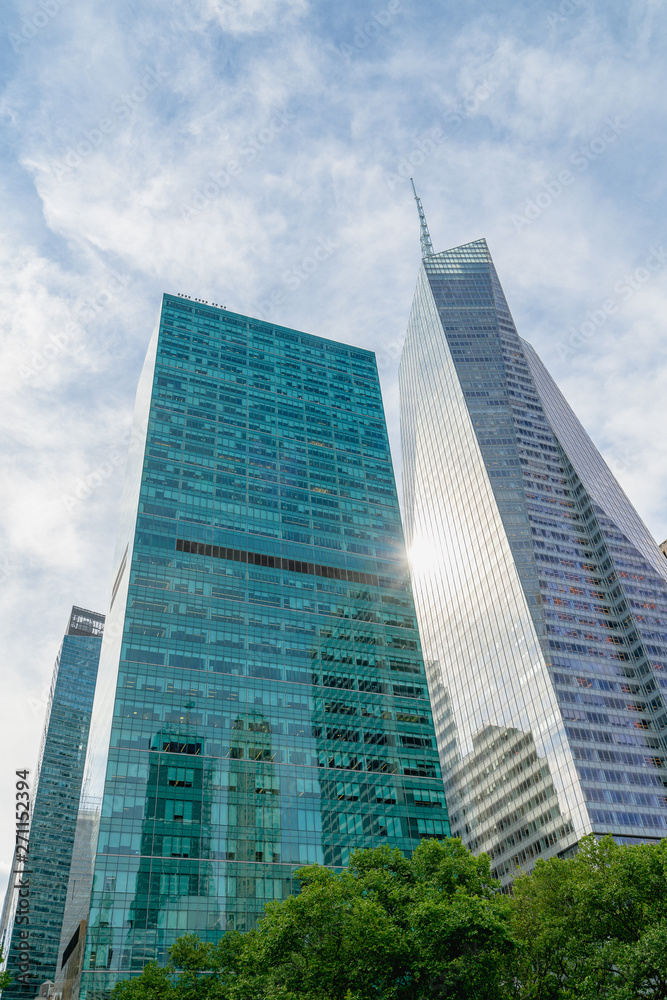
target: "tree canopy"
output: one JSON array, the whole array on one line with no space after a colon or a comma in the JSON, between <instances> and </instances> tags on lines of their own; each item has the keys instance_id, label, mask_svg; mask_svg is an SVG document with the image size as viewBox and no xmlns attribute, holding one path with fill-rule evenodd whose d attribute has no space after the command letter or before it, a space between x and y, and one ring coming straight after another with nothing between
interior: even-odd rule
<instances>
[{"instance_id":1,"label":"tree canopy","mask_svg":"<svg viewBox=\"0 0 667 1000\"><path fill-rule=\"evenodd\" d=\"M6 970L0 972L0 990L2 990L9 986L13 979L12 975ZM4 962L4 953L2 947L0 947L0 963Z\"/></svg>"},{"instance_id":2,"label":"tree canopy","mask_svg":"<svg viewBox=\"0 0 667 1000\"><path fill-rule=\"evenodd\" d=\"M300 891L282 902L268 903L255 931L226 933L216 945L187 934L171 947L169 966L148 965L140 976L117 984L113 1000L305 1000L590 1000L667 1000L667 840L658 845L618 846L611 837L587 837L574 858L539 861L531 874L518 877L511 897L491 877L488 856L473 857L459 839L422 841L410 859L388 847L353 852L348 869L338 873L318 865L296 871Z\"/></svg>"},{"instance_id":3,"label":"tree canopy","mask_svg":"<svg viewBox=\"0 0 667 1000\"><path fill-rule=\"evenodd\" d=\"M519 945L516 970L522 987L517 996L538 1000L634 1000L667 1000L667 839L658 844L618 845L610 835L599 840L592 836L584 838L575 857L564 860L554 858L537 864L533 873L517 880L514 887L512 931Z\"/></svg>"}]
</instances>

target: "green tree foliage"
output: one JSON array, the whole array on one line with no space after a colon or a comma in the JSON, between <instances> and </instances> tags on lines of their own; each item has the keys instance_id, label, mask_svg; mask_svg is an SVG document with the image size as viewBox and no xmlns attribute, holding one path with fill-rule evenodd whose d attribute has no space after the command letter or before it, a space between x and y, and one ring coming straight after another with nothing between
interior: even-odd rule
<instances>
[{"instance_id":1,"label":"green tree foliage","mask_svg":"<svg viewBox=\"0 0 667 1000\"><path fill-rule=\"evenodd\" d=\"M510 907L490 875L488 857L474 858L457 839L443 842L424 840L410 860L388 847L354 853L347 871L339 875L315 866L299 870L301 892L280 904L269 904L255 940L255 956L268 996L283 988L288 995L336 999L377 996L413 1000L424 997L487 998L497 986L498 956L512 950Z\"/></svg>"},{"instance_id":2,"label":"green tree foliage","mask_svg":"<svg viewBox=\"0 0 667 1000\"><path fill-rule=\"evenodd\" d=\"M9 986L13 979L10 973L6 970L1 972L0 973L0 990L2 990ZM0 962L1 964L4 960L3 950L0 946Z\"/></svg>"},{"instance_id":3,"label":"green tree foliage","mask_svg":"<svg viewBox=\"0 0 667 1000\"><path fill-rule=\"evenodd\" d=\"M474 858L459 840L423 841L410 859L387 847L353 853L348 870L338 874L317 865L296 872L301 891L284 901L269 903L256 929L245 934L227 933L217 945L204 943L191 934L179 939L171 949L169 967L147 966L140 977L116 985L115 1000L427 1000L667 1000L667 840L658 845L619 846L610 838L585 838L576 857L538 862L533 873L517 879L512 897L500 893L485 855Z\"/></svg>"},{"instance_id":4,"label":"green tree foliage","mask_svg":"<svg viewBox=\"0 0 667 1000\"><path fill-rule=\"evenodd\" d=\"M257 929L244 934L226 934L217 946L203 944L191 936L180 939L171 950L171 965L166 970L150 964L140 978L117 985L114 1000L199 1000L221 998L229 1000L333 1000L420 1000L427 997L485 1000L498 994L500 960L514 949L510 928L510 903L491 878L488 857L474 858L457 838L442 842L424 840L409 860L400 851L386 847L353 853L348 870L338 874L320 866L305 867L295 874L302 890L283 902L269 903Z\"/></svg>"},{"instance_id":5,"label":"green tree foliage","mask_svg":"<svg viewBox=\"0 0 667 1000\"><path fill-rule=\"evenodd\" d=\"M656 845L618 846L610 835L598 841L592 836L583 839L574 858L539 861L532 874L520 877L515 884L513 929L521 947L515 956L517 979L520 987L514 995L529 1000L667 1000L667 839Z\"/></svg>"}]
</instances>

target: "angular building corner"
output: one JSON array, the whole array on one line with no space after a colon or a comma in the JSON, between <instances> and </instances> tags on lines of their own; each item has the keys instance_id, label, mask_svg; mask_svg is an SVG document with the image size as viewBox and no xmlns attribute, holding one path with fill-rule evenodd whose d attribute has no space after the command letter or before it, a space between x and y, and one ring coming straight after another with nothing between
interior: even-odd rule
<instances>
[{"instance_id":1,"label":"angular building corner","mask_svg":"<svg viewBox=\"0 0 667 1000\"><path fill-rule=\"evenodd\" d=\"M391 843L410 853L422 837L443 837L449 830L375 359L370 352L166 294L139 387L111 597L92 722L76 862L63 932L57 993L63 999L106 995L117 980L139 973L148 960L166 961L168 946L187 931L214 942L227 929L251 928L268 899L281 899L293 891L292 874L302 864L346 865L351 849Z\"/></svg>"},{"instance_id":2,"label":"angular building corner","mask_svg":"<svg viewBox=\"0 0 667 1000\"><path fill-rule=\"evenodd\" d=\"M74 606L54 668L36 772L31 792L32 802L26 853L21 840L15 854L2 917L2 941L7 968L14 980L2 992L4 1000L33 1000L44 981L55 981L62 922L65 909L98 666L105 616Z\"/></svg>"},{"instance_id":3,"label":"angular building corner","mask_svg":"<svg viewBox=\"0 0 667 1000\"><path fill-rule=\"evenodd\" d=\"M489 853L495 874L508 884L519 868L530 869L538 857L569 854L585 834L610 832L625 843L659 839L667 835L667 561L530 345L519 338L484 239L443 252L423 255L399 372L406 540L452 829L473 851Z\"/></svg>"}]
</instances>

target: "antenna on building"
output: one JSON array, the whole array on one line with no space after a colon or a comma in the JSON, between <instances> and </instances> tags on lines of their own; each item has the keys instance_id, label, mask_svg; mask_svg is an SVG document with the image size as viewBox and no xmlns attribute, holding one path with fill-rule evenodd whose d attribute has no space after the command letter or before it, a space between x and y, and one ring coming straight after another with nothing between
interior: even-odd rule
<instances>
[{"instance_id":1,"label":"antenna on building","mask_svg":"<svg viewBox=\"0 0 667 1000\"><path fill-rule=\"evenodd\" d=\"M420 240L422 255L422 260L434 254L433 247L424 211L421 200L417 194L413 179L410 177L415 200L417 204L420 222Z\"/></svg>"}]
</instances>

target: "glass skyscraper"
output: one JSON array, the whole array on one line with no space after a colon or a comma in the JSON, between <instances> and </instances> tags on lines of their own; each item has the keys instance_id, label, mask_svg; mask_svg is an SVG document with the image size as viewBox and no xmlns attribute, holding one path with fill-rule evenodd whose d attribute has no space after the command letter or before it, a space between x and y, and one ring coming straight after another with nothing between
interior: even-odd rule
<instances>
[{"instance_id":1,"label":"glass skyscraper","mask_svg":"<svg viewBox=\"0 0 667 1000\"><path fill-rule=\"evenodd\" d=\"M353 848L390 844L410 853L422 837L443 837L449 830L374 354L172 295L165 295L138 392L111 601L91 731L85 808L102 801L89 911L85 891L73 896L70 943L63 940L64 995L92 996L155 959L165 961L167 946L187 931L215 941L226 928L251 928L267 900L288 896L295 867L309 863L343 866ZM83 961L73 959L85 933Z\"/></svg>"},{"instance_id":2,"label":"glass skyscraper","mask_svg":"<svg viewBox=\"0 0 667 1000\"><path fill-rule=\"evenodd\" d=\"M667 561L532 348L519 338L484 239L434 255L427 239L400 369L402 440L406 530L416 602L452 828L474 852L488 851L496 876L510 882L517 867L530 868L537 857L570 852L584 834L610 832L622 842L648 841L667 835L667 771L665 699L667 695Z\"/></svg>"},{"instance_id":3,"label":"glass skyscraper","mask_svg":"<svg viewBox=\"0 0 667 1000\"><path fill-rule=\"evenodd\" d=\"M14 978L12 983L2 991L4 999L34 998L42 982L55 980L59 945L69 877L104 622L104 616L73 606L67 631L55 664L36 774L32 786L32 813L30 821L28 861L24 864L14 863L4 911L8 918L5 930L7 968ZM19 878L29 891L28 906L22 913L23 920L14 922L18 892L15 886Z\"/></svg>"}]
</instances>

